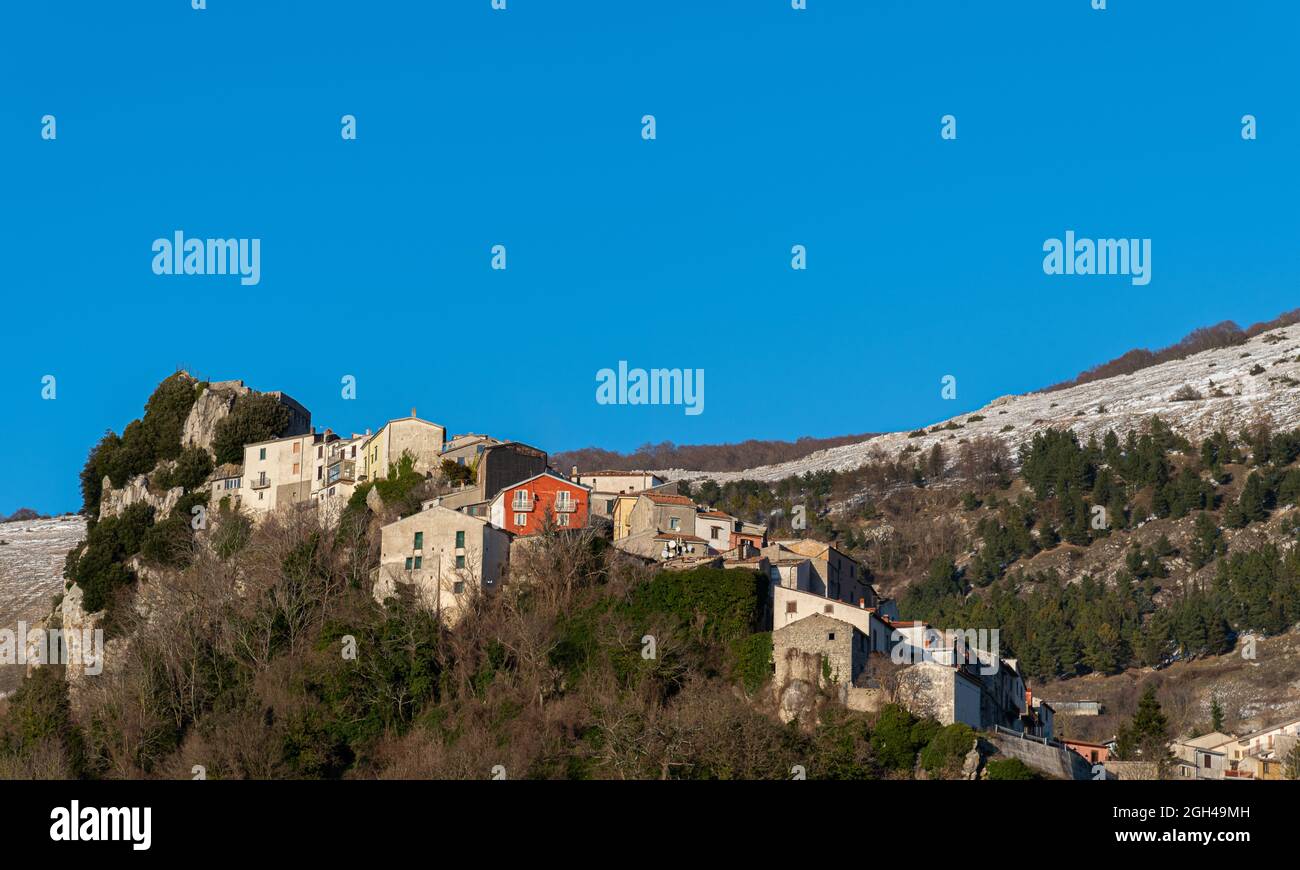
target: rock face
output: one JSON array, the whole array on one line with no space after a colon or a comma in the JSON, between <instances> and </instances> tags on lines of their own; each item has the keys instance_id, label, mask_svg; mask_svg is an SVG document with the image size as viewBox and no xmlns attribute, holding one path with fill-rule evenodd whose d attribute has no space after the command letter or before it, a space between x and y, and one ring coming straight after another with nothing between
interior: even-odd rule
<instances>
[{"instance_id":1,"label":"rock face","mask_svg":"<svg viewBox=\"0 0 1300 870\"><path fill-rule=\"evenodd\" d=\"M1221 427L1233 432L1256 422L1268 422L1275 429L1300 428L1300 324L1263 332L1240 345L1210 350L1134 372L1056 391L1000 397L984 407L925 428L924 436L898 432L824 450L794 461L735 472L710 472L674 469L656 471L668 479L712 479L720 483L740 479L771 481L823 470L847 471L878 459L897 459L907 448L919 448L922 457L937 443L952 451L960 440L991 436L1005 441L1013 457L1034 434L1047 428L1072 429L1083 442L1094 435L1100 440L1112 428L1121 438L1128 429L1139 429L1155 416L1189 439L1199 441ZM952 423L953 429L938 428Z\"/></svg>"},{"instance_id":2,"label":"rock face","mask_svg":"<svg viewBox=\"0 0 1300 870\"><path fill-rule=\"evenodd\" d=\"M154 507L155 517L159 519L168 515L184 493L183 487L174 487L161 494L150 492L147 475L138 475L128 481L122 489L113 489L107 475L103 481L103 493L100 506L100 519L120 514L122 510L138 502L144 502Z\"/></svg>"},{"instance_id":3,"label":"rock face","mask_svg":"<svg viewBox=\"0 0 1300 870\"><path fill-rule=\"evenodd\" d=\"M239 396L254 392L240 380L229 380L211 383L196 400L184 424L181 435L182 446L196 446L205 449L215 459L215 454L211 448L216 425L229 414Z\"/></svg>"}]
</instances>

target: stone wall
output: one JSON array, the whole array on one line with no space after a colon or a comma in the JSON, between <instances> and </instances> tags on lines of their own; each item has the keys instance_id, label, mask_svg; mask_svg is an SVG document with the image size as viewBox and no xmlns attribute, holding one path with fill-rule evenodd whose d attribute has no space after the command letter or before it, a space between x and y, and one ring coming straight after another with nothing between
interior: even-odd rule
<instances>
[{"instance_id":1,"label":"stone wall","mask_svg":"<svg viewBox=\"0 0 1300 870\"><path fill-rule=\"evenodd\" d=\"M986 738L1002 757L1017 758L1043 775L1058 779L1089 780L1093 778L1092 765L1080 755L1062 746L1044 743L1032 738L1025 738L998 733Z\"/></svg>"}]
</instances>

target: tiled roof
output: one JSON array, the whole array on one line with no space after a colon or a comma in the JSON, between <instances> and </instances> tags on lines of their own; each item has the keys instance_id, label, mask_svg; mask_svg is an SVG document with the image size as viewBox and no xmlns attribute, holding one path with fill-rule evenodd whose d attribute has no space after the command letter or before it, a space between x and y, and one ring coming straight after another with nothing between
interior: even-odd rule
<instances>
[{"instance_id":1,"label":"tiled roof","mask_svg":"<svg viewBox=\"0 0 1300 870\"><path fill-rule=\"evenodd\" d=\"M651 490L647 490L636 494L649 498L652 501L658 504L672 504L695 507L692 499L686 496L662 494Z\"/></svg>"}]
</instances>

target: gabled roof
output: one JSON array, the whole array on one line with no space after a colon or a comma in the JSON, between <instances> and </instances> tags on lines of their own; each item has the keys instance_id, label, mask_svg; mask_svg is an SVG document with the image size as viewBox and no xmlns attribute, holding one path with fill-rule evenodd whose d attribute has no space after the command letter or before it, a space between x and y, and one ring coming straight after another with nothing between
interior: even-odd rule
<instances>
[{"instance_id":1,"label":"gabled roof","mask_svg":"<svg viewBox=\"0 0 1300 870\"><path fill-rule=\"evenodd\" d=\"M677 505L695 507L694 501L690 498L686 496L665 494L650 490L645 490L635 494L635 495L644 497L657 504Z\"/></svg>"},{"instance_id":2,"label":"gabled roof","mask_svg":"<svg viewBox=\"0 0 1300 870\"><path fill-rule=\"evenodd\" d=\"M735 517L722 511L712 510L708 510L706 511L699 511L697 515L703 517L715 519L722 519L732 521L736 519Z\"/></svg>"},{"instance_id":3,"label":"gabled roof","mask_svg":"<svg viewBox=\"0 0 1300 870\"><path fill-rule=\"evenodd\" d=\"M549 477L575 488L591 493L591 488L578 483L552 471L548 470L534 475L528 478L505 486L490 501L494 503L499 499L503 498L505 493L526 485L542 477Z\"/></svg>"},{"instance_id":4,"label":"gabled roof","mask_svg":"<svg viewBox=\"0 0 1300 870\"><path fill-rule=\"evenodd\" d=\"M1212 751L1216 748L1232 742L1236 742L1237 737L1214 731L1199 737L1183 741L1179 741L1183 745L1203 750L1208 750Z\"/></svg>"},{"instance_id":5,"label":"gabled roof","mask_svg":"<svg viewBox=\"0 0 1300 870\"><path fill-rule=\"evenodd\" d=\"M694 543L708 543L705 539L689 533L671 532L658 531L654 537L654 540L676 540Z\"/></svg>"}]
</instances>

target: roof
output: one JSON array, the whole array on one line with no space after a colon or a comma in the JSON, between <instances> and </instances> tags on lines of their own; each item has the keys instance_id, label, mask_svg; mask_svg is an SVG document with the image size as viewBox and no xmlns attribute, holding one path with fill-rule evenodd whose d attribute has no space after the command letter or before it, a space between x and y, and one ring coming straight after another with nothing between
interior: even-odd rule
<instances>
[{"instance_id":1,"label":"roof","mask_svg":"<svg viewBox=\"0 0 1300 870\"><path fill-rule=\"evenodd\" d=\"M722 511L710 510L698 512L698 516L717 519L734 520L737 518Z\"/></svg>"},{"instance_id":2,"label":"roof","mask_svg":"<svg viewBox=\"0 0 1300 870\"><path fill-rule=\"evenodd\" d=\"M1213 750L1218 747L1237 740L1234 736L1215 731L1199 737L1179 742L1183 745L1198 749L1209 750Z\"/></svg>"},{"instance_id":3,"label":"roof","mask_svg":"<svg viewBox=\"0 0 1300 870\"><path fill-rule=\"evenodd\" d=\"M437 428L441 430L445 433L445 427L432 421L426 420L413 416L406 416L404 417L394 418L386 422L381 426L372 434L368 436L364 436L367 443L376 438L387 428L394 423L408 421L413 421Z\"/></svg>"},{"instance_id":4,"label":"roof","mask_svg":"<svg viewBox=\"0 0 1300 870\"><path fill-rule=\"evenodd\" d=\"M551 470L546 470L520 481L510 484L504 486L491 501L501 497L504 492L518 488L542 477L551 477L561 482L578 489L582 489L591 492L591 488L570 479Z\"/></svg>"},{"instance_id":5,"label":"roof","mask_svg":"<svg viewBox=\"0 0 1300 870\"><path fill-rule=\"evenodd\" d=\"M861 629L851 623L823 613L814 612L800 617L781 626L773 630L774 636L808 620L821 620L839 624L860 634L866 634Z\"/></svg>"},{"instance_id":6,"label":"roof","mask_svg":"<svg viewBox=\"0 0 1300 870\"><path fill-rule=\"evenodd\" d=\"M693 500L687 496L663 494L649 490L646 490L635 494L638 496L643 496L657 504L669 504L695 507Z\"/></svg>"},{"instance_id":7,"label":"roof","mask_svg":"<svg viewBox=\"0 0 1300 870\"><path fill-rule=\"evenodd\" d=\"M689 533L667 532L660 531L654 536L654 540L676 540L697 543L709 543L704 539Z\"/></svg>"},{"instance_id":8,"label":"roof","mask_svg":"<svg viewBox=\"0 0 1300 870\"><path fill-rule=\"evenodd\" d=\"M662 480L663 478L658 475L648 471L626 470L599 470L597 471L579 471L578 477L611 476L645 476L654 477Z\"/></svg>"}]
</instances>

